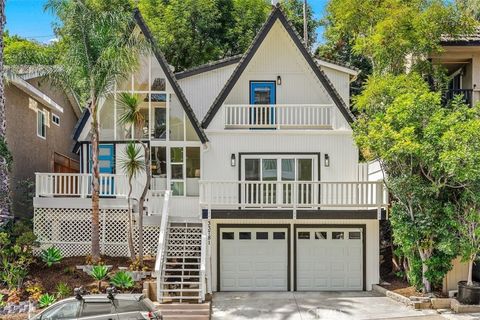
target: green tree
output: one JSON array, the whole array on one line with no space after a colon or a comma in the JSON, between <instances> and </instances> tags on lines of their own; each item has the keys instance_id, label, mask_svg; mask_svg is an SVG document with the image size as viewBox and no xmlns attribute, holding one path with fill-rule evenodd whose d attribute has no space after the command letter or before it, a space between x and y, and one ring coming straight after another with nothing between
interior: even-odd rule
<instances>
[{"instance_id":1,"label":"green tree","mask_svg":"<svg viewBox=\"0 0 480 320\"><path fill-rule=\"evenodd\" d=\"M478 186L467 188L467 189L460 193L457 200L452 208L457 214L459 235L460 251L463 261L468 263L468 270L467 285L473 285L472 272L474 263L480 253L480 191Z\"/></svg>"},{"instance_id":2,"label":"green tree","mask_svg":"<svg viewBox=\"0 0 480 320\"><path fill-rule=\"evenodd\" d=\"M150 29L157 40L168 61L179 71L214 60L233 55L244 53L251 43L271 11L272 7L270 0L173 0L169 1L157 0L140 0L139 7ZM281 3L288 17L298 32L303 35L303 0L282 0ZM316 39L316 29L318 22L313 15L313 11L309 5L307 11L308 34L312 44Z\"/></svg>"},{"instance_id":3,"label":"green tree","mask_svg":"<svg viewBox=\"0 0 480 320\"><path fill-rule=\"evenodd\" d=\"M324 36L326 40L323 51L332 51L341 50L348 44L355 55L362 55L368 59L375 73L391 72L397 74L405 73L407 62L414 65L425 62L425 56L441 49L439 42L441 35L447 34L452 35L463 34L473 31L474 21L464 10L460 10L454 3L440 0L420 0L406 1L388 0L384 1L366 0L331 0L328 5L323 23L326 27Z\"/></svg>"},{"instance_id":4,"label":"green tree","mask_svg":"<svg viewBox=\"0 0 480 320\"><path fill-rule=\"evenodd\" d=\"M59 66L54 74L54 79L73 91L85 93L91 118L92 173L92 258L97 262L100 258L99 217L99 163L98 159L99 145L98 105L100 100L108 95L114 86L115 82L131 73L138 65L139 52L142 47L140 37L131 29L134 24L131 8L121 10L117 7L110 7L107 11L95 1L83 0L48 0L47 7L57 15L61 23L56 30L63 43L63 48Z\"/></svg>"},{"instance_id":5,"label":"green tree","mask_svg":"<svg viewBox=\"0 0 480 320\"><path fill-rule=\"evenodd\" d=\"M387 75L371 77L361 95L356 98L356 106L361 115L354 127L355 139L367 159L381 159L382 166L388 176L387 185L393 197L393 204L391 217L394 239L403 254L410 260L410 279L414 279L414 266L421 266L421 285L426 292L431 292L433 284L441 280L448 269L451 261L458 253L456 242L456 218L448 208L452 201L452 194L476 183L480 177L480 126L480 107L476 106L471 108L463 104L458 98L445 108L442 104L441 93L431 92L429 86L418 73L397 76ZM420 259L420 263L415 262L416 257Z\"/></svg>"},{"instance_id":6,"label":"green tree","mask_svg":"<svg viewBox=\"0 0 480 320\"><path fill-rule=\"evenodd\" d=\"M4 52L4 63L11 66L16 65L54 65L59 56L61 44L58 41L48 45L25 39L16 35L11 36L7 33L5 33L4 38L5 47Z\"/></svg>"}]
</instances>

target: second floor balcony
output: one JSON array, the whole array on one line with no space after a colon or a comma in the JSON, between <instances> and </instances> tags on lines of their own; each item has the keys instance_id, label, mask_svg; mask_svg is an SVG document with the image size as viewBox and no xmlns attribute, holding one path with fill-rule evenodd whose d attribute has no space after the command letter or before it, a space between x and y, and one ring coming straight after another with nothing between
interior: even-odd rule
<instances>
[{"instance_id":1,"label":"second floor balcony","mask_svg":"<svg viewBox=\"0 0 480 320\"><path fill-rule=\"evenodd\" d=\"M312 181L200 181L200 204L202 208L213 209L338 209L376 209L380 210L388 205L388 194L383 181L342 181L334 182Z\"/></svg>"},{"instance_id":2,"label":"second floor balcony","mask_svg":"<svg viewBox=\"0 0 480 320\"><path fill-rule=\"evenodd\" d=\"M223 106L225 110L224 119L225 129L320 129L332 129L333 123L333 106L326 104L269 104L265 105L259 104L232 104Z\"/></svg>"}]
</instances>

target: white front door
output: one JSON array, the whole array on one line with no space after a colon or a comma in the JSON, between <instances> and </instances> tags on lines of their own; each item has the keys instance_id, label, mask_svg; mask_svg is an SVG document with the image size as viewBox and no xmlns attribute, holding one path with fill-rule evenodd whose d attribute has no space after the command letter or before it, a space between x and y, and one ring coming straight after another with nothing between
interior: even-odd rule
<instances>
[{"instance_id":1,"label":"white front door","mask_svg":"<svg viewBox=\"0 0 480 320\"><path fill-rule=\"evenodd\" d=\"M363 236L361 228L298 228L296 232L296 263L297 291L329 291L352 290L363 290Z\"/></svg>"},{"instance_id":2,"label":"white front door","mask_svg":"<svg viewBox=\"0 0 480 320\"><path fill-rule=\"evenodd\" d=\"M287 291L288 287L288 230L285 228L259 228L221 228L219 240L220 252L220 265L220 291Z\"/></svg>"}]
</instances>

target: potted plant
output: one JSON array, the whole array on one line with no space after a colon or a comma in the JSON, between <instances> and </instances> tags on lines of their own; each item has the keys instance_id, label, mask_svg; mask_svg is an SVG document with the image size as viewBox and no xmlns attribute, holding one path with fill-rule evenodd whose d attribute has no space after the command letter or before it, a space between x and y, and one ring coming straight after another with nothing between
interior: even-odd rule
<instances>
[{"instance_id":1,"label":"potted plant","mask_svg":"<svg viewBox=\"0 0 480 320\"><path fill-rule=\"evenodd\" d=\"M458 215L458 231L460 246L461 257L463 262L468 262L468 273L467 280L458 282L458 295L457 299L464 304L480 304L480 283L473 281L473 266L477 256L480 252L480 199L479 188L474 190L466 189L461 193L458 201L456 210Z\"/></svg>"}]
</instances>

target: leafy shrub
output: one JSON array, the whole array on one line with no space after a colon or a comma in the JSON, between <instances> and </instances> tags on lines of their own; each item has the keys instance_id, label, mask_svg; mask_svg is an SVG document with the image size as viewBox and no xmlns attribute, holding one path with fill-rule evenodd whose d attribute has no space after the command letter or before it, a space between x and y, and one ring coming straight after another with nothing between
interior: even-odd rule
<instances>
[{"instance_id":1,"label":"leafy shrub","mask_svg":"<svg viewBox=\"0 0 480 320\"><path fill-rule=\"evenodd\" d=\"M134 281L130 274L124 271L119 271L112 277L110 283L116 287L121 289L125 289L132 288L134 285Z\"/></svg>"},{"instance_id":2,"label":"leafy shrub","mask_svg":"<svg viewBox=\"0 0 480 320\"><path fill-rule=\"evenodd\" d=\"M63 258L60 250L59 249L54 247L51 247L41 251L41 258L44 263L49 267L50 267L54 264L59 263L62 259Z\"/></svg>"},{"instance_id":3,"label":"leafy shrub","mask_svg":"<svg viewBox=\"0 0 480 320\"><path fill-rule=\"evenodd\" d=\"M71 293L72 291L70 287L65 282L61 282L57 284L56 288L57 298L62 299L68 297Z\"/></svg>"},{"instance_id":4,"label":"leafy shrub","mask_svg":"<svg viewBox=\"0 0 480 320\"><path fill-rule=\"evenodd\" d=\"M43 292L43 289L41 285L31 283L27 285L25 291L29 294L29 298L35 301L38 301Z\"/></svg>"},{"instance_id":5,"label":"leafy shrub","mask_svg":"<svg viewBox=\"0 0 480 320\"><path fill-rule=\"evenodd\" d=\"M95 265L97 266L93 266L91 271L91 275L94 279L98 281L98 288L99 292L101 290L101 286L102 280L106 279L108 272L108 267L103 265Z\"/></svg>"},{"instance_id":6,"label":"leafy shrub","mask_svg":"<svg viewBox=\"0 0 480 320\"><path fill-rule=\"evenodd\" d=\"M0 283L3 283L10 290L14 288L19 288L22 284L23 280L28 273L28 269L30 265L34 260L32 248L35 244L36 239L32 232L27 232L23 235L16 236L14 233L0 232Z\"/></svg>"},{"instance_id":7,"label":"leafy shrub","mask_svg":"<svg viewBox=\"0 0 480 320\"><path fill-rule=\"evenodd\" d=\"M47 293L42 295L41 295L38 301L39 305L40 308L44 308L49 306L55 302L56 300L55 296Z\"/></svg>"},{"instance_id":8,"label":"leafy shrub","mask_svg":"<svg viewBox=\"0 0 480 320\"><path fill-rule=\"evenodd\" d=\"M5 259L2 262L0 274L0 280L10 289L17 288L21 287L23 280L28 274L28 266L20 262L11 262Z\"/></svg>"}]
</instances>

